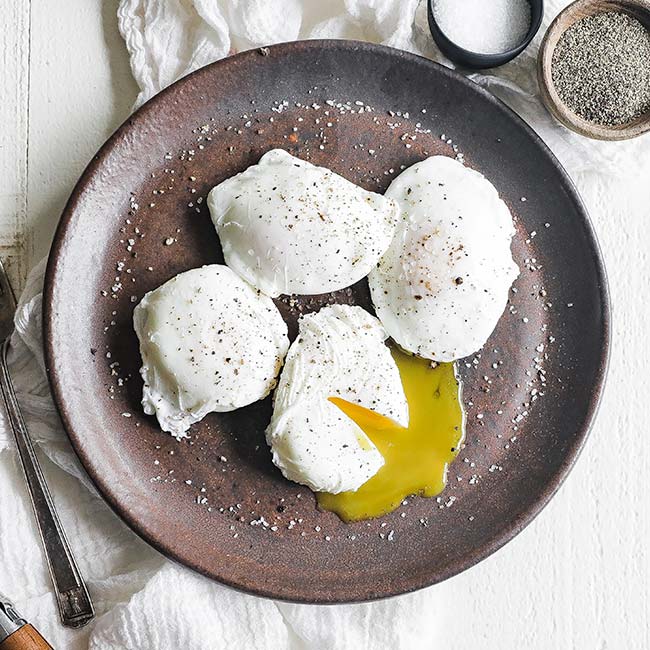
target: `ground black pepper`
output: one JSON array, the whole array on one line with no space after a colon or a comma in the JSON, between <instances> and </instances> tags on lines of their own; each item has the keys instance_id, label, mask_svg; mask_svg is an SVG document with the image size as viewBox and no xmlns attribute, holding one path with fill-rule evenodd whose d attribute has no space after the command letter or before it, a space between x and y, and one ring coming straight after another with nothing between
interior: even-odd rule
<instances>
[{"instance_id":1,"label":"ground black pepper","mask_svg":"<svg viewBox=\"0 0 650 650\"><path fill-rule=\"evenodd\" d=\"M579 20L565 31L557 43L552 60L552 75L553 83L561 99L569 109L588 121L607 126L626 124L650 110L650 32L636 19L626 14L617 12L603 12Z\"/></svg>"}]
</instances>

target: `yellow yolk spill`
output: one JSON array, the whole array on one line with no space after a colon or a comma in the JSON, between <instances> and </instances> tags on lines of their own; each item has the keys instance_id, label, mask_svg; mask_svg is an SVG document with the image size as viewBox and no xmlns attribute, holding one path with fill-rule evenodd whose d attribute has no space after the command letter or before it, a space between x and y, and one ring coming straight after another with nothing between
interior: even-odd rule
<instances>
[{"instance_id":1,"label":"yellow yolk spill","mask_svg":"<svg viewBox=\"0 0 650 650\"><path fill-rule=\"evenodd\" d=\"M381 516L396 509L406 496L416 494L428 497L436 496L444 489L448 465L456 456L464 435L464 414L461 403L460 388L453 363L445 363L431 369L431 362L408 355L394 347L392 353L398 367L409 407L409 426L405 428L390 419L358 405L336 397L328 398L360 427L384 457L385 463L378 473L356 491L337 494L317 493L318 503L323 509L334 512L345 521L354 521Z\"/></svg>"}]
</instances>

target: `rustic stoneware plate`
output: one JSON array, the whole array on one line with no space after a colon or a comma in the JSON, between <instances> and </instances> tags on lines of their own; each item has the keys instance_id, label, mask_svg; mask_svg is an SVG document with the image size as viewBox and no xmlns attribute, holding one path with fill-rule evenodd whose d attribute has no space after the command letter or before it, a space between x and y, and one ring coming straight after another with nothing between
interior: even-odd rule
<instances>
[{"instance_id":1,"label":"rustic stoneware plate","mask_svg":"<svg viewBox=\"0 0 650 650\"><path fill-rule=\"evenodd\" d=\"M565 172L532 130L495 98L458 74L417 56L379 46L345 41L311 41L279 45L240 54L206 67L168 88L132 116L96 155L78 183L62 216L50 257L46 279L44 324L48 373L62 420L82 463L106 500L137 533L166 555L228 585L261 595L315 603L362 601L411 591L450 577L492 553L521 530L536 515L559 487L582 447L598 403L608 356L608 303L606 281L597 243L583 206ZM266 150L281 146L301 157L329 167L368 189L383 191L400 170L431 154L463 155L468 164L484 173L495 185L516 216L517 236L512 248L522 271L500 324L481 354L460 363L468 421L466 446L450 468L448 487L439 499L411 498L393 514L368 522L344 524L333 514L319 511L310 490L285 480L273 465L263 437L271 409L270 399L233 413L211 415L192 429L190 440L178 443L140 409L139 352L131 323L133 308L142 295L185 269L223 260L204 200L211 186L255 163ZM278 301L293 333L299 312L336 300L368 305L365 282L334 295Z\"/></svg>"}]
</instances>

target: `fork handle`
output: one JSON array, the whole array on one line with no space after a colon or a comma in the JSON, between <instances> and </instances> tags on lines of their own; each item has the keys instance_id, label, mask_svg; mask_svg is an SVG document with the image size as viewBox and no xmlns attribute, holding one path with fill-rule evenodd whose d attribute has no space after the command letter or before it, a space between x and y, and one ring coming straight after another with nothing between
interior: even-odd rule
<instances>
[{"instance_id":1,"label":"fork handle","mask_svg":"<svg viewBox=\"0 0 650 650\"><path fill-rule=\"evenodd\" d=\"M17 400L7 365L7 353L9 345L9 338L2 343L0 351L0 386L9 422L14 435L32 503L49 570L54 587L61 621L65 626L77 628L87 624L94 616L93 605L70 548L40 466Z\"/></svg>"}]
</instances>

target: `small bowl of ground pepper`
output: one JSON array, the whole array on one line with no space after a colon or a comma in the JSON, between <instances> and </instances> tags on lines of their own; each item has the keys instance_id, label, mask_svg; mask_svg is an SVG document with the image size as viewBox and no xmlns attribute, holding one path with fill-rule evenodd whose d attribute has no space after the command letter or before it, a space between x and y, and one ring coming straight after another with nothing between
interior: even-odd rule
<instances>
[{"instance_id":1,"label":"small bowl of ground pepper","mask_svg":"<svg viewBox=\"0 0 650 650\"><path fill-rule=\"evenodd\" d=\"M636 137L650 130L650 0L577 0L558 15L549 28L541 45L538 64L538 77L542 98L549 111L563 124L574 131L588 137L603 140L622 140Z\"/></svg>"}]
</instances>

